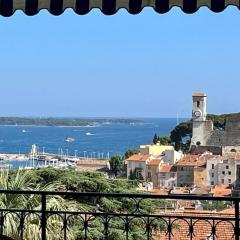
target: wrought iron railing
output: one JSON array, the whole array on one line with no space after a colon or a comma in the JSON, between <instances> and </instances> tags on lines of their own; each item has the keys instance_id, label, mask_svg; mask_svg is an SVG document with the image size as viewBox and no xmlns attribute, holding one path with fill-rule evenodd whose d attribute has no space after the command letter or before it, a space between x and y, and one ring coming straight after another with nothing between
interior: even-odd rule
<instances>
[{"instance_id":1,"label":"wrought iron railing","mask_svg":"<svg viewBox=\"0 0 240 240\"><path fill-rule=\"evenodd\" d=\"M239 204L240 198L234 197L219 197L180 195L163 195L141 194L101 193L52 192L36 191L18 191L0 190L0 196L5 196L11 200L11 196L39 196L40 207L36 209L27 208L19 209L12 208L6 209L0 208L0 239L4 239L3 236L8 234L8 224L12 225L11 221L14 221L17 235L9 236L13 239L20 240L25 239L25 232L29 231L31 224L39 223L39 234L38 238L43 240L50 239L60 239L67 240L75 238L70 234L78 232L80 234L74 239L137 239L141 234L141 239L226 239L224 240L232 239L239 240L240 233L239 228ZM149 211L141 207L153 201L156 205L158 200L170 204L184 200L182 201L218 202L227 201L232 207L233 212L223 214L215 212L196 211L190 211L180 212L173 209L165 209L159 205L159 210ZM64 210L54 209L54 206L49 207L49 197L56 197L60 196L65 199L72 200L86 204L90 202L95 204L95 208L86 210ZM105 210L98 206L98 203L101 198L109 199L110 203L117 199L119 201L128 204L128 211L121 209L117 211ZM50 228L59 228L58 235L49 235ZM98 233L95 232L98 227ZM116 229L119 236L116 235Z\"/></svg>"}]
</instances>

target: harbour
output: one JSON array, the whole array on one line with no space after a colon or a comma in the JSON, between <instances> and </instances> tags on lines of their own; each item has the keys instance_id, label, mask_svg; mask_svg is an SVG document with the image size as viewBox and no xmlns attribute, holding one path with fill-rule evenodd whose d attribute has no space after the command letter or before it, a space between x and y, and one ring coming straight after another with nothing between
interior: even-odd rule
<instances>
[{"instance_id":1,"label":"harbour","mask_svg":"<svg viewBox=\"0 0 240 240\"><path fill-rule=\"evenodd\" d=\"M77 156L77 150L75 150L75 155L72 156L68 154L68 151L63 152L63 149L59 149L58 153L54 154L55 153L48 153L44 151L40 152L38 151L39 147L33 144L30 152L25 154L10 154L8 153L4 154L0 154L0 170L9 169L30 169L47 167L62 168L76 168L81 165L95 165L99 165L99 163L105 163L107 164L110 158L110 154L108 153L106 154L98 152L99 153L93 152L89 153L86 151L83 152L83 156Z\"/></svg>"}]
</instances>

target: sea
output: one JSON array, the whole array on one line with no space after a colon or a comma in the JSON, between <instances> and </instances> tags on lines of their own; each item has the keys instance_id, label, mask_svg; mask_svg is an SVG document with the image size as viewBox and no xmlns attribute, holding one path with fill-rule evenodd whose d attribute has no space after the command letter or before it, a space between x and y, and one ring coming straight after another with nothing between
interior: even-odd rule
<instances>
[{"instance_id":1,"label":"sea","mask_svg":"<svg viewBox=\"0 0 240 240\"><path fill-rule=\"evenodd\" d=\"M66 127L32 126L0 126L0 153L21 153L19 154L29 153L33 144L37 145L40 151L51 153L58 153L61 151L65 154L74 156L75 154L80 157L86 156L91 157L96 157L100 156L106 158L113 155L124 154L129 149L134 149L139 148L139 145L152 143L152 140L155 133L161 136L169 136L171 131L173 130L177 123L177 118L149 118L147 119L141 119L142 123L118 124L107 124L79 127ZM65 138L74 138L75 141L66 143ZM181 119L178 121L183 121L186 119Z\"/></svg>"}]
</instances>

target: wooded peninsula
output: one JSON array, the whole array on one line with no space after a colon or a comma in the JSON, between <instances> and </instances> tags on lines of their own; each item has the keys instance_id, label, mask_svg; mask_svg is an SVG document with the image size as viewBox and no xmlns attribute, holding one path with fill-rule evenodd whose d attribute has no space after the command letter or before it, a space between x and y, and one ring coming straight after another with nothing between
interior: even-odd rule
<instances>
[{"instance_id":1,"label":"wooded peninsula","mask_svg":"<svg viewBox=\"0 0 240 240\"><path fill-rule=\"evenodd\" d=\"M15 126L19 125L22 126L26 125L41 126L93 126L101 124L136 124L143 123L143 120L131 119L118 118L120 119L114 118L51 118L36 118L14 117L0 117L0 125L10 125Z\"/></svg>"}]
</instances>

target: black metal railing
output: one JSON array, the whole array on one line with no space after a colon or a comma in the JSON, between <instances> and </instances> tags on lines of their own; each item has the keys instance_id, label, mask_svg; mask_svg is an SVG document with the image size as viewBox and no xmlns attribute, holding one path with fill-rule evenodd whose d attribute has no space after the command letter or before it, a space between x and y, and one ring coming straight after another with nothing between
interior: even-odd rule
<instances>
[{"instance_id":1,"label":"black metal railing","mask_svg":"<svg viewBox=\"0 0 240 240\"><path fill-rule=\"evenodd\" d=\"M87 193L65 192L23 191L0 190L0 197L5 196L2 201L15 201L18 196L29 196L28 201L25 208L19 209L10 207L6 209L0 207L0 239L4 239L3 236L8 236L15 240L30 239L29 235L34 234L34 230L39 233L31 239L52 239L50 240L89 239L150 239L232 239L239 240L240 233L239 228L239 206L240 198L236 197L210 197L206 196L174 195L131 194L111 193ZM178 201L223 202L229 202L229 208L232 207L233 213L225 213L198 211L174 211L174 203ZM74 201L81 205L78 209L61 209L61 206L55 207L54 202L50 202L50 198L57 198L68 199L69 204ZM128 208L118 206L117 211L112 211L110 205L114 203L116 199ZM33 196L38 196L40 204L40 208L32 207L31 201L35 201ZM105 208L99 204L103 198L108 200ZM154 203L158 208L151 209L149 206ZM162 207L166 203L170 209Z\"/></svg>"}]
</instances>

